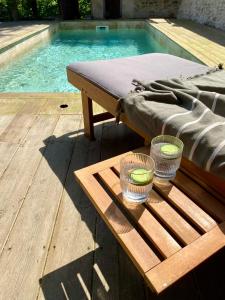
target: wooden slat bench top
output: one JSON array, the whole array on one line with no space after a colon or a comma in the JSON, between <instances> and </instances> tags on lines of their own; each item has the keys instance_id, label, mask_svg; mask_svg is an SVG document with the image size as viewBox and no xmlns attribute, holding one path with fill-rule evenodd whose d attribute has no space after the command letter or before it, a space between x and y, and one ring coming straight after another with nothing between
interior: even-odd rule
<instances>
[{"instance_id":1,"label":"wooden slat bench top","mask_svg":"<svg viewBox=\"0 0 225 300\"><path fill-rule=\"evenodd\" d=\"M178 171L175 179L167 185L160 185L155 182L148 202L140 205L134 205L124 201L122 197L119 177L120 171L119 164L120 158L128 154L126 153L82 169L75 172L76 178L105 222L145 279L147 283L156 293L160 293L196 267L219 250L225 246L225 203L209 192L180 170ZM146 148L140 148L134 152L146 152Z\"/></svg>"}]
</instances>

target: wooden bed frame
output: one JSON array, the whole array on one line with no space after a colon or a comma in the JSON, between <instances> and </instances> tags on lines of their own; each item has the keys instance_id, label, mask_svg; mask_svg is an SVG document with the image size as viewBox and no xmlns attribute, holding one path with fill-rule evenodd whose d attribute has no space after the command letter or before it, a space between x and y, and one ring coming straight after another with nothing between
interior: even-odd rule
<instances>
[{"instance_id":1,"label":"wooden bed frame","mask_svg":"<svg viewBox=\"0 0 225 300\"><path fill-rule=\"evenodd\" d=\"M77 88L81 91L82 102L84 123L84 131L85 135L91 139L94 139L94 124L98 122L112 118L116 116L116 114L118 99L109 93L80 75L75 73L67 68L67 73L68 81ZM197 166L187 159L183 158L182 161L182 167L183 171L193 178L206 189L221 199L225 204L225 181L218 177L210 173L206 172ZM146 137L145 133L136 128L126 117L123 113L121 116L121 121L125 123L129 127L145 139L145 143L150 143L150 138ZM94 101L105 109L107 112L95 115L93 113L93 108L92 101Z\"/></svg>"}]
</instances>

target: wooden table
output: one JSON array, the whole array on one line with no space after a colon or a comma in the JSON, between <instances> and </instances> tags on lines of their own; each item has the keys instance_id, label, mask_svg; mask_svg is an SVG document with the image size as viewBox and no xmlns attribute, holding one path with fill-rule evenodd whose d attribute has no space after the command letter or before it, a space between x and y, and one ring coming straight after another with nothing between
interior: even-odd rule
<instances>
[{"instance_id":1,"label":"wooden table","mask_svg":"<svg viewBox=\"0 0 225 300\"><path fill-rule=\"evenodd\" d=\"M225 245L225 204L180 170L178 171L175 179L168 185L160 185L155 182L149 201L141 205L133 205L123 201L119 179L120 170L119 165L120 158L128 153L124 154L90 166L75 172L76 177L85 192L120 244L129 256L147 283L156 293L160 293L215 253ZM146 152L146 148L142 148L137 152Z\"/></svg>"}]
</instances>

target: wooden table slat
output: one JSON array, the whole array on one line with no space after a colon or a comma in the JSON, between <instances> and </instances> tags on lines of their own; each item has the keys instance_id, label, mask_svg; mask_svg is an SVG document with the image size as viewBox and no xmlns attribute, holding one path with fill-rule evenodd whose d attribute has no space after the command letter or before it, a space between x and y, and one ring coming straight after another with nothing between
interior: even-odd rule
<instances>
[{"instance_id":1,"label":"wooden table slat","mask_svg":"<svg viewBox=\"0 0 225 300\"><path fill-rule=\"evenodd\" d=\"M146 273L146 279L152 288L158 293L160 293L186 274L208 258L219 250L225 246L225 221L223 223L215 227L210 231L205 234L191 244L187 246L180 251L170 257L151 270Z\"/></svg>"},{"instance_id":2,"label":"wooden table slat","mask_svg":"<svg viewBox=\"0 0 225 300\"><path fill-rule=\"evenodd\" d=\"M150 201L146 202L146 204L160 219L162 223L166 224L166 225L177 237L180 240L186 245L189 244L198 238L200 235L194 228L175 211L160 195L153 190L152 189L150 196Z\"/></svg>"},{"instance_id":3,"label":"wooden table slat","mask_svg":"<svg viewBox=\"0 0 225 300\"><path fill-rule=\"evenodd\" d=\"M142 275L147 271L155 266L160 263L160 259L156 255L146 243L131 224L105 191L93 175L85 176L83 178L82 173L75 172L79 181L87 195L92 202L103 219L109 227L116 238L130 257Z\"/></svg>"},{"instance_id":4,"label":"wooden table slat","mask_svg":"<svg viewBox=\"0 0 225 300\"><path fill-rule=\"evenodd\" d=\"M161 185L157 183L155 183L158 192L162 195L180 211L204 233L212 229L217 224L213 218L208 215L205 211L198 206L186 195L175 186L172 184L165 185Z\"/></svg>"},{"instance_id":5,"label":"wooden table slat","mask_svg":"<svg viewBox=\"0 0 225 300\"><path fill-rule=\"evenodd\" d=\"M168 257L181 249L181 247L168 232L153 216L144 205L138 205L130 204L126 201L124 201L122 196L120 183L119 179L111 169L106 169L98 173L102 180L107 186L113 194L123 206L127 212L131 214L134 219L150 240L159 251L163 257Z\"/></svg>"}]
</instances>

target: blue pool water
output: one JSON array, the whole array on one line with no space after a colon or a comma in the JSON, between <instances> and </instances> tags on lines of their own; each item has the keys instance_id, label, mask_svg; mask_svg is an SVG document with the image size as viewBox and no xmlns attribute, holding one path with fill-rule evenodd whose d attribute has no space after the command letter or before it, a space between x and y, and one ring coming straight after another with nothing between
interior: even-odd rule
<instances>
[{"instance_id":1,"label":"blue pool water","mask_svg":"<svg viewBox=\"0 0 225 300\"><path fill-rule=\"evenodd\" d=\"M0 92L66 92L77 91L74 87L67 82L66 73L66 67L69 63L77 61L89 61L103 59L108 59L120 57L125 57L155 52L166 52L155 40L150 37L148 32L143 29L121 29L119 30L111 30L107 32L97 32L93 30L62 31L53 36L52 40L44 45L35 48L21 58L14 61L5 67L0 69Z\"/></svg>"}]
</instances>

